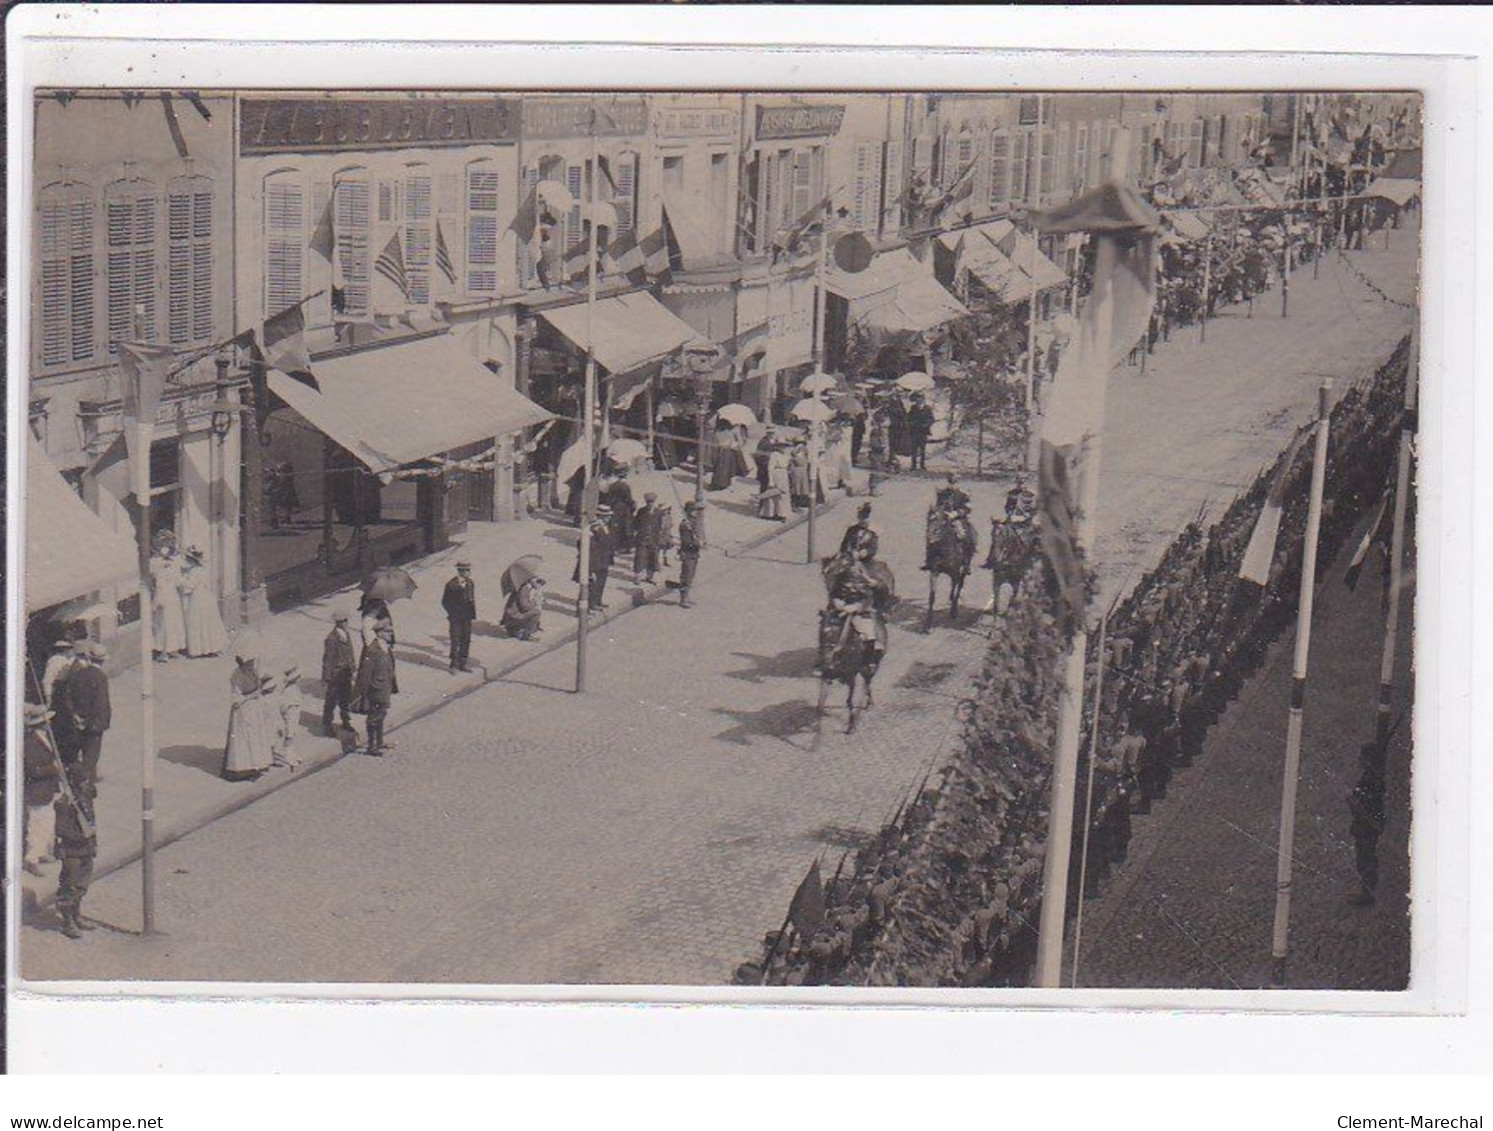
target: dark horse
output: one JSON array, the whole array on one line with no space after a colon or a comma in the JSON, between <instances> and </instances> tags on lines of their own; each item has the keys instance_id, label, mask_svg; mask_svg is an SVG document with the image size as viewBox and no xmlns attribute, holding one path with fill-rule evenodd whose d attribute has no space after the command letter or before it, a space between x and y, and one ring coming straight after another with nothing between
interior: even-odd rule
<instances>
[{"instance_id":1,"label":"dark horse","mask_svg":"<svg viewBox=\"0 0 1493 1131\"><path fill-rule=\"evenodd\" d=\"M955 520L943 512L935 510L929 513L927 528L927 553L925 566L929 579L927 612L924 631L931 631L933 620L938 578L942 574L950 579L950 598L951 620L957 623L959 611L959 601L966 578L970 572L975 551L974 540L967 524Z\"/></svg>"},{"instance_id":2,"label":"dark horse","mask_svg":"<svg viewBox=\"0 0 1493 1131\"><path fill-rule=\"evenodd\" d=\"M895 598L895 582L891 570L882 562L874 560L857 567L861 572L859 578L845 579L846 571L854 567L838 555L825 561L823 571L832 606L837 597L844 605L853 605L855 610L834 615L829 609L820 613L820 651L821 661L818 712L822 718L831 683L838 680L847 686L847 734L854 732L858 718L855 692L857 677L866 689L863 709L873 706L872 683L884 654L885 640L884 618ZM870 639L856 626L870 618L875 624L874 639Z\"/></svg>"}]
</instances>

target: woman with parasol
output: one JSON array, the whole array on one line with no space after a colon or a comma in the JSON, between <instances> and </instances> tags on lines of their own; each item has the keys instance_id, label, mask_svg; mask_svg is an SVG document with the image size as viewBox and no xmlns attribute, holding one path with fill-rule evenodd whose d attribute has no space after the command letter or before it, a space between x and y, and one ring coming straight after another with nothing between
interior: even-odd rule
<instances>
[{"instance_id":1,"label":"woman with parasol","mask_svg":"<svg viewBox=\"0 0 1493 1131\"><path fill-rule=\"evenodd\" d=\"M501 587L506 599L501 621L502 627L509 637L527 641L542 633L541 626L545 581L538 573L544 563L539 555L524 555L510 565L501 577Z\"/></svg>"},{"instance_id":2,"label":"woman with parasol","mask_svg":"<svg viewBox=\"0 0 1493 1131\"><path fill-rule=\"evenodd\" d=\"M367 647L380 627L387 627L390 633L390 648L393 646L393 624L388 602L409 597L416 588L416 583L408 572L398 567L386 566L375 570L363 587L359 609L363 647Z\"/></svg>"},{"instance_id":3,"label":"woman with parasol","mask_svg":"<svg viewBox=\"0 0 1493 1131\"><path fill-rule=\"evenodd\" d=\"M265 678L259 674L257 657L247 643L241 643L236 655L236 667L230 676L231 707L221 776L230 781L250 780L263 774L273 763L274 732L270 724L268 700L265 691Z\"/></svg>"}]
</instances>

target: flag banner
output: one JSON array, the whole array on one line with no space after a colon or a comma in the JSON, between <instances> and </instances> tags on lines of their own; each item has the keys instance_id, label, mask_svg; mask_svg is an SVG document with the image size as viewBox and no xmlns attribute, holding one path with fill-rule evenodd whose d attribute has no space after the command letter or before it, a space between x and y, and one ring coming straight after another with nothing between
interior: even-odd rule
<instances>
[{"instance_id":1,"label":"flag banner","mask_svg":"<svg viewBox=\"0 0 1493 1131\"><path fill-rule=\"evenodd\" d=\"M325 207L309 242L309 248L329 263L334 263L335 245L334 210L333 196L329 196Z\"/></svg>"},{"instance_id":2,"label":"flag banner","mask_svg":"<svg viewBox=\"0 0 1493 1131\"><path fill-rule=\"evenodd\" d=\"M531 187L507 229L515 233L520 243L528 244L533 241L538 226L538 203L537 190Z\"/></svg>"},{"instance_id":3,"label":"flag banner","mask_svg":"<svg viewBox=\"0 0 1493 1131\"><path fill-rule=\"evenodd\" d=\"M600 185L604 190L603 199L609 200L618 195L618 189L607 158L603 155L598 155L598 165L601 175Z\"/></svg>"},{"instance_id":4,"label":"flag banner","mask_svg":"<svg viewBox=\"0 0 1493 1131\"><path fill-rule=\"evenodd\" d=\"M647 282L646 259L639 243L631 232L624 232L615 239L606 250L607 255L615 265L618 271L622 272L633 285L640 286Z\"/></svg>"},{"instance_id":5,"label":"flag banner","mask_svg":"<svg viewBox=\"0 0 1493 1131\"><path fill-rule=\"evenodd\" d=\"M1275 556L1279 527L1283 511L1284 495L1296 460L1303 445L1316 428L1315 421L1300 429L1278 466L1267 491L1267 497L1242 559L1239 574L1240 579L1264 586L1268 584L1271 566Z\"/></svg>"},{"instance_id":6,"label":"flag banner","mask_svg":"<svg viewBox=\"0 0 1493 1131\"><path fill-rule=\"evenodd\" d=\"M803 241L822 223L831 203L831 195L827 194L799 216L790 228L778 234L774 240L774 251L792 254L796 252Z\"/></svg>"},{"instance_id":7,"label":"flag banner","mask_svg":"<svg viewBox=\"0 0 1493 1131\"><path fill-rule=\"evenodd\" d=\"M1391 485L1383 494L1373 519L1355 551L1344 577L1345 584L1351 591L1355 590L1368 555L1372 547L1376 542L1387 546L1392 536L1392 498L1395 488Z\"/></svg>"},{"instance_id":8,"label":"flag banner","mask_svg":"<svg viewBox=\"0 0 1493 1131\"><path fill-rule=\"evenodd\" d=\"M581 238L565 255L562 262L563 277L568 283L586 279L588 269L590 242L589 230L584 230Z\"/></svg>"},{"instance_id":9,"label":"flag banner","mask_svg":"<svg viewBox=\"0 0 1493 1131\"><path fill-rule=\"evenodd\" d=\"M457 282L456 270L445 238L440 220L437 217L435 229L435 259L437 268L441 276L449 287L454 288Z\"/></svg>"},{"instance_id":10,"label":"flag banner","mask_svg":"<svg viewBox=\"0 0 1493 1131\"><path fill-rule=\"evenodd\" d=\"M682 269L682 253L666 207L661 209L661 226L643 239L638 246L643 254L647 276L661 285L668 285L672 280L674 272Z\"/></svg>"},{"instance_id":11,"label":"flag banner","mask_svg":"<svg viewBox=\"0 0 1493 1131\"><path fill-rule=\"evenodd\" d=\"M148 475L149 435L154 426L156 413L167 382L167 373L174 359L174 352L168 347L142 343L120 342L117 347L121 378L120 384L126 448L138 494Z\"/></svg>"},{"instance_id":12,"label":"flag banner","mask_svg":"<svg viewBox=\"0 0 1493 1131\"><path fill-rule=\"evenodd\" d=\"M160 95L167 127L178 155L183 160L188 159L190 155L175 109L171 94L164 92Z\"/></svg>"},{"instance_id":13,"label":"flag banner","mask_svg":"<svg viewBox=\"0 0 1493 1131\"><path fill-rule=\"evenodd\" d=\"M409 307L408 283L402 245L401 232L396 229L374 262L375 285L375 310L382 313L400 313ZM390 293L390 286L397 293ZM380 286L378 280L384 280Z\"/></svg>"},{"instance_id":14,"label":"flag banner","mask_svg":"<svg viewBox=\"0 0 1493 1131\"><path fill-rule=\"evenodd\" d=\"M262 337L262 353L265 366L283 373L318 391L320 387L311 369L311 359L305 339L305 323L302 304L297 303L264 322Z\"/></svg>"},{"instance_id":15,"label":"flag banner","mask_svg":"<svg viewBox=\"0 0 1493 1131\"><path fill-rule=\"evenodd\" d=\"M796 891L791 902L788 914L789 921L797 928L801 936L810 936L823 924L825 916L825 902L819 862L816 858Z\"/></svg>"},{"instance_id":16,"label":"flag banner","mask_svg":"<svg viewBox=\"0 0 1493 1131\"><path fill-rule=\"evenodd\" d=\"M977 158L971 160L949 188L941 196L932 210L935 214L972 197L974 182L974 175L978 162Z\"/></svg>"},{"instance_id":17,"label":"flag banner","mask_svg":"<svg viewBox=\"0 0 1493 1131\"><path fill-rule=\"evenodd\" d=\"M1097 238L1093 284L1071 343L1062 356L1045 405L1039 452L1039 500L1042 544L1056 579L1059 595L1074 618L1082 618L1086 603L1083 551L1078 541L1079 499L1077 495L1080 470L1089 442L1100 434L1103 426L1109 374L1128 354L1147 329L1155 302L1159 217L1133 190L1111 182L1036 219L1041 230L1054 233L1086 232Z\"/></svg>"}]
</instances>

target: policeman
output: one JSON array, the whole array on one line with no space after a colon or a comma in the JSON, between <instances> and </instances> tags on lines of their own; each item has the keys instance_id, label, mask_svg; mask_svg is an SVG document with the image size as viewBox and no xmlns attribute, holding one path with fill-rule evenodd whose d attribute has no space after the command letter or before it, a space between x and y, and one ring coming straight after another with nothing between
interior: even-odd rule
<instances>
[{"instance_id":1,"label":"policeman","mask_svg":"<svg viewBox=\"0 0 1493 1131\"><path fill-rule=\"evenodd\" d=\"M693 608L690 596L703 544L699 523L700 513L703 509L703 504L697 500L690 500L685 505L685 513L679 525L679 547L680 569L679 583L681 608Z\"/></svg>"},{"instance_id":2,"label":"policeman","mask_svg":"<svg viewBox=\"0 0 1493 1131\"><path fill-rule=\"evenodd\" d=\"M469 671L468 662L472 625L476 617L475 587L471 577L471 564L465 560L456 562L457 576L448 580L443 593L442 604L448 620L450 646L449 669L452 673Z\"/></svg>"}]
</instances>

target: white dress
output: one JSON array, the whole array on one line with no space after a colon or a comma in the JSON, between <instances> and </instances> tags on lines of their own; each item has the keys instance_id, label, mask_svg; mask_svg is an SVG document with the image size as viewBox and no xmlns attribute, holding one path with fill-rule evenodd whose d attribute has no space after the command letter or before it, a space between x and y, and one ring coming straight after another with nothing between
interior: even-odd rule
<instances>
[{"instance_id":1,"label":"white dress","mask_svg":"<svg viewBox=\"0 0 1493 1131\"><path fill-rule=\"evenodd\" d=\"M187 646L185 618L182 595L179 589L181 578L181 558L157 554L151 560L152 594L152 621L155 651L169 654L183 651Z\"/></svg>"},{"instance_id":2,"label":"white dress","mask_svg":"<svg viewBox=\"0 0 1493 1131\"><path fill-rule=\"evenodd\" d=\"M209 585L205 584L204 569L190 564L183 569L178 587L181 594L184 608L186 651L193 657L210 656L225 652L229 644L226 630L217 607L217 602Z\"/></svg>"}]
</instances>

